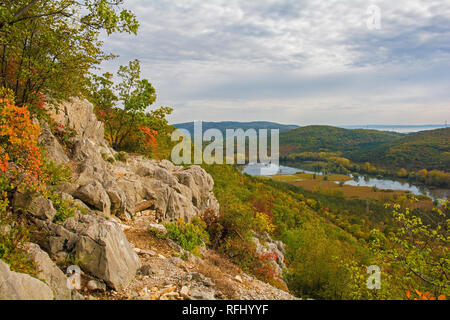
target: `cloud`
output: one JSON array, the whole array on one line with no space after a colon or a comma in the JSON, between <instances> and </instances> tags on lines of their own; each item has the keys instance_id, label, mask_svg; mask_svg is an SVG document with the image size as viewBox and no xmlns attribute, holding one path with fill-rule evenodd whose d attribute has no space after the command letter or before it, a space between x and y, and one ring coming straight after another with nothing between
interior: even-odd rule
<instances>
[{"instance_id":1,"label":"cloud","mask_svg":"<svg viewBox=\"0 0 450 320\"><path fill-rule=\"evenodd\" d=\"M171 122L184 122L196 119L210 120L272 120L288 123L306 124L311 123L345 124L378 123L436 123L450 117L449 96L450 75L446 71L450 66L450 1L384 0L367 2L362 0L343 1L257 0L127 0L124 5L136 13L141 23L138 36L115 35L105 39L105 49L121 56L117 59L104 65L104 70L113 71L120 65L136 58L141 59L144 76L150 79L158 91L158 104L174 106L175 110ZM368 17L366 11L368 4L376 4L381 10L381 30L369 30L366 25Z\"/></svg>"}]
</instances>

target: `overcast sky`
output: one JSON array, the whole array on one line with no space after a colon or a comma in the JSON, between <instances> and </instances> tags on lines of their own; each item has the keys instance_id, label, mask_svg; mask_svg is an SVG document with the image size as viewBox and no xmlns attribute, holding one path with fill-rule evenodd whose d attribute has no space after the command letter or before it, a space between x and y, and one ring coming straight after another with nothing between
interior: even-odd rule
<instances>
[{"instance_id":1,"label":"overcast sky","mask_svg":"<svg viewBox=\"0 0 450 320\"><path fill-rule=\"evenodd\" d=\"M333 0L125 0L125 6L135 12L141 24L138 36L115 35L105 39L105 50L120 55L116 60L104 64L102 71L115 71L118 66L136 58L141 60L144 77L150 79L159 94L155 106L166 105L175 109L170 119L171 123L199 120L210 121L258 121L263 120L302 125L315 124L346 125L377 124L440 124L450 119L450 0L389 0L383 1ZM381 29L367 27L369 16L366 10L372 3L381 9Z\"/></svg>"}]
</instances>

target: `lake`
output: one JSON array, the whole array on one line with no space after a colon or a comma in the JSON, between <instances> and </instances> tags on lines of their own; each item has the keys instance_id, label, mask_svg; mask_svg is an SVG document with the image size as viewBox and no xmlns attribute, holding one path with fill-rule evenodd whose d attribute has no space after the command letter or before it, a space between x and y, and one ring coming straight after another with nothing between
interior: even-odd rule
<instances>
[{"instance_id":1,"label":"lake","mask_svg":"<svg viewBox=\"0 0 450 320\"><path fill-rule=\"evenodd\" d=\"M379 189L400 190L409 191L415 195L426 195L434 200L439 199L446 200L450 198L450 189L430 189L426 187L413 185L407 182L404 182L387 179L382 179L366 177L361 177L355 178L351 176L354 179L344 183L345 185L358 186L376 187ZM323 173L305 170L298 168L286 166L279 166L279 170L272 170L268 173L269 170L261 170L264 166L257 164L250 164L245 167L242 172L254 176L263 176L286 175L292 175L298 172L310 173L312 174L323 175Z\"/></svg>"}]
</instances>

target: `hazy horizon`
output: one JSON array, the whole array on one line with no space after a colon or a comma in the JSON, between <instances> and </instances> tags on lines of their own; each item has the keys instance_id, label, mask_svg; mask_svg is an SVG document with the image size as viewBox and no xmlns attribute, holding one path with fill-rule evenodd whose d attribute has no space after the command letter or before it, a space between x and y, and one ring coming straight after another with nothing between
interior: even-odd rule
<instances>
[{"instance_id":1,"label":"hazy horizon","mask_svg":"<svg viewBox=\"0 0 450 320\"><path fill-rule=\"evenodd\" d=\"M357 125L350 125L328 124L310 124L300 125L293 123L285 123L269 121L265 120L257 121L245 121L226 120L222 121L201 121L209 124L214 123L241 123L245 124L250 123L258 123L262 122L273 123L288 126L296 126L300 127L315 126L332 126L340 128L349 129L363 129L385 131L392 131L402 133L411 133L423 131L440 129L449 127L445 124L414 124L410 125L394 124L379 124ZM192 123L195 121L187 121L189 122L171 123L169 125L182 125ZM234 128L238 130L238 127Z\"/></svg>"}]
</instances>

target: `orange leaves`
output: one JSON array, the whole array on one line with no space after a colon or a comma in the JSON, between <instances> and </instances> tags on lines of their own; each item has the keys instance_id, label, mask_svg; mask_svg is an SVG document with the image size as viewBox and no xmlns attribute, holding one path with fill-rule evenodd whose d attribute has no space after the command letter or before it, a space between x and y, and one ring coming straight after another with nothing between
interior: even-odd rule
<instances>
[{"instance_id":1,"label":"orange leaves","mask_svg":"<svg viewBox=\"0 0 450 320\"><path fill-rule=\"evenodd\" d=\"M36 141L40 132L39 125L31 122L30 118L30 114L27 107L18 107L13 105L7 100L0 100L1 107L0 112L0 136L8 136L9 142L12 144L28 144L32 141Z\"/></svg>"},{"instance_id":2,"label":"orange leaves","mask_svg":"<svg viewBox=\"0 0 450 320\"><path fill-rule=\"evenodd\" d=\"M157 144L156 137L158 134L158 132L149 128L145 126L139 126L138 129L144 134L145 138L145 143L147 147L155 147Z\"/></svg>"},{"instance_id":3,"label":"orange leaves","mask_svg":"<svg viewBox=\"0 0 450 320\"><path fill-rule=\"evenodd\" d=\"M33 123L30 117L30 113L27 107L18 107L14 105L7 99L0 99L0 171L5 172L9 172L11 178L14 179L17 185L21 184L26 187L36 187L39 183L39 179L42 173L41 169L42 165L41 153L38 147L38 137L40 133L40 128L37 123Z\"/></svg>"},{"instance_id":4,"label":"orange leaves","mask_svg":"<svg viewBox=\"0 0 450 320\"><path fill-rule=\"evenodd\" d=\"M422 292L416 289L415 288L415 291L416 295L418 296L413 299L416 300L447 300L445 295L441 295L437 298L430 295L432 294L429 292L422 293ZM409 299L411 299L411 292L412 291L408 290L406 292L406 297Z\"/></svg>"}]
</instances>

